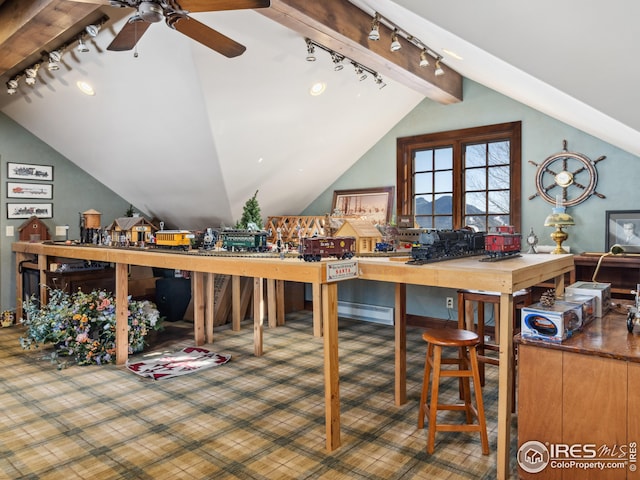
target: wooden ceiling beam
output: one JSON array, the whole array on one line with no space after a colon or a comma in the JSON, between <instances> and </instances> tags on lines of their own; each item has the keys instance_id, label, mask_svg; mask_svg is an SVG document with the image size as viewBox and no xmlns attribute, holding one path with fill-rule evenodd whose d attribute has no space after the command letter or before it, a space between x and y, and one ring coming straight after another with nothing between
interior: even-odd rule
<instances>
[{"instance_id":1,"label":"wooden ceiling beam","mask_svg":"<svg viewBox=\"0 0 640 480\"><path fill-rule=\"evenodd\" d=\"M361 64L418 92L439 103L448 104L462 101L462 76L442 63L445 74L438 77L434 73L435 58L431 63L431 67L420 67L419 62L421 49L404 38L398 37L402 47L399 51L391 52L389 48L392 30L381 22L379 28L381 40L372 41L367 38L371 27L372 17L346 0L324 0L320 1L298 0L271 0L271 8L256 11L316 42ZM301 58L305 53L305 46L301 44Z\"/></svg>"},{"instance_id":2,"label":"wooden ceiling beam","mask_svg":"<svg viewBox=\"0 0 640 480\"><path fill-rule=\"evenodd\" d=\"M101 17L100 6L95 4L81 3L64 0L6 0L0 7L0 78L9 73L14 73L37 61L43 49L49 45L60 44L64 43L67 39L60 38L77 24L89 23Z\"/></svg>"}]
</instances>

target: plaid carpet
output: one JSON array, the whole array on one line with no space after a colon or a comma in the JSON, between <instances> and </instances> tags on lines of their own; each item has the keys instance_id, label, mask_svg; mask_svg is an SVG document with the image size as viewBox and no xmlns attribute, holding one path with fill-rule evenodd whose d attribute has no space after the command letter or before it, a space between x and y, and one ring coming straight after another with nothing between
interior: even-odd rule
<instances>
[{"instance_id":1,"label":"plaid carpet","mask_svg":"<svg viewBox=\"0 0 640 480\"><path fill-rule=\"evenodd\" d=\"M0 328L1 416L0 425L0 478L41 480L48 479L173 479L356 479L377 480L400 479L495 479L497 368L487 366L487 381L483 392L487 414L491 454L483 457L478 434L438 432L434 456L425 453L427 431L416 427L425 350L419 329L408 328L408 403L396 408L393 396L394 360L392 327L341 319L339 332L342 447L328 454L325 447L323 362L322 339L312 337L311 313L301 312L287 316L286 326L264 330L264 357L254 357L251 323L245 323L241 332L233 332L228 326L216 328L214 344L209 348L234 356L226 366L158 382L134 376L122 366L74 367L58 370L46 360L47 350L24 352L17 343L22 327ZM457 382L451 381L441 387L441 399L457 398ZM161 344L169 352L192 344L192 337ZM516 431L512 428L512 468L515 472ZM441 415L461 415L458 411Z\"/></svg>"}]
</instances>

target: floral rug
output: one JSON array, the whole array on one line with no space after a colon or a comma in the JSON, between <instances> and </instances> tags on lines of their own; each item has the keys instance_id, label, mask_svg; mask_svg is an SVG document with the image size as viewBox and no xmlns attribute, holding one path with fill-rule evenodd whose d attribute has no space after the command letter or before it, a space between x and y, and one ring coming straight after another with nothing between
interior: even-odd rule
<instances>
[{"instance_id":1,"label":"floral rug","mask_svg":"<svg viewBox=\"0 0 640 480\"><path fill-rule=\"evenodd\" d=\"M149 377L155 380L164 379L187 374L227 363L231 359L231 355L220 354L198 347L187 347L177 352L168 354L163 354L156 358L150 358L142 360L127 361L126 366L127 368L138 375L145 377Z\"/></svg>"}]
</instances>

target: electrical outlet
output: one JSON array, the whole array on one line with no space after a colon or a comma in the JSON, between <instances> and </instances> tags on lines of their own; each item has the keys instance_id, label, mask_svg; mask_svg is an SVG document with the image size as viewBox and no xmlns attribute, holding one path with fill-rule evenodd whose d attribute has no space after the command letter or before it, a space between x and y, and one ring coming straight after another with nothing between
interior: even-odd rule
<instances>
[{"instance_id":1,"label":"electrical outlet","mask_svg":"<svg viewBox=\"0 0 640 480\"><path fill-rule=\"evenodd\" d=\"M446 297L446 305L447 309L453 309L454 305L453 301L453 297Z\"/></svg>"}]
</instances>

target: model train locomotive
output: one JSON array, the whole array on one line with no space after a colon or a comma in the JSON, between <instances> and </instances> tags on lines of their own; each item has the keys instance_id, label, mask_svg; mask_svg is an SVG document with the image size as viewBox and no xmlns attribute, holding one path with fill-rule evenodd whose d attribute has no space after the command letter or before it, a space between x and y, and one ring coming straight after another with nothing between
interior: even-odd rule
<instances>
[{"instance_id":1,"label":"model train locomotive","mask_svg":"<svg viewBox=\"0 0 640 480\"><path fill-rule=\"evenodd\" d=\"M480 255L487 255L482 261L493 261L511 257L519 254L521 245L520 235L516 233L513 226L501 226L490 232L476 232L468 228L453 230L424 230L419 233L418 241L412 245L410 264L420 264L445 260L462 257Z\"/></svg>"}]
</instances>

